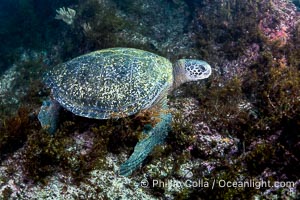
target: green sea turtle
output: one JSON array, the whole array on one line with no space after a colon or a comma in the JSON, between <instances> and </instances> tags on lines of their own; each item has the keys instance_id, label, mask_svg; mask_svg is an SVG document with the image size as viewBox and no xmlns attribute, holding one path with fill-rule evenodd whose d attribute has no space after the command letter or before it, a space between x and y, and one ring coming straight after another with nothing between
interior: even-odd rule
<instances>
[{"instance_id":1,"label":"green sea turtle","mask_svg":"<svg viewBox=\"0 0 300 200\"><path fill-rule=\"evenodd\" d=\"M169 60L156 54L141 50L132 48L110 48L89 53L78 57L57 66L45 75L45 83L51 88L52 96L49 100L44 101L39 113L38 118L42 126L52 134L56 131L59 112L61 106L74 114L88 118L105 119L116 117L133 115L140 111L159 104L162 108L167 109L167 94L173 89L185 82L198 80L208 78L211 73L211 67L207 62L199 60L187 59L178 60L173 67ZM160 120L147 134L146 138L137 143L132 154L127 161L120 166L120 174L126 176L130 175L142 162L152 150L154 146L163 142L169 131L172 117L170 113L161 112L160 116Z\"/></svg>"}]
</instances>

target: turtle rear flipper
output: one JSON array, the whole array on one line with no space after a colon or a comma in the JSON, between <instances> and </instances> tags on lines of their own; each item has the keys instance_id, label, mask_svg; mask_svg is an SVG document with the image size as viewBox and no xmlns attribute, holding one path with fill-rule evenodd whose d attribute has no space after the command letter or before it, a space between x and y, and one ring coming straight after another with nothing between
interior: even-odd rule
<instances>
[{"instance_id":1,"label":"turtle rear flipper","mask_svg":"<svg viewBox=\"0 0 300 200\"><path fill-rule=\"evenodd\" d=\"M150 132L148 137L137 143L137 144L134 149L134 151L127 161L120 166L120 175L127 176L131 175L131 174L134 170L140 166L145 159L155 146L160 144L163 143L171 128L170 124L171 124L172 117L170 113L166 114L161 114L161 120Z\"/></svg>"},{"instance_id":2,"label":"turtle rear flipper","mask_svg":"<svg viewBox=\"0 0 300 200\"><path fill-rule=\"evenodd\" d=\"M38 119L40 122L43 129L47 130L50 134L54 134L57 128L58 121L59 115L59 111L61 107L57 101L49 99L50 100L45 100L42 105L40 111L38 115Z\"/></svg>"}]
</instances>

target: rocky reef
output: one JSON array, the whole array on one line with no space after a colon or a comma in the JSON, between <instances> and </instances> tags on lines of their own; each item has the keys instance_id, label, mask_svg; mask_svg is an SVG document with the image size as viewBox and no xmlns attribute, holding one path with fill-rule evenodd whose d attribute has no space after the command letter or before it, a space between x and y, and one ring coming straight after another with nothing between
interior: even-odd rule
<instances>
[{"instance_id":1,"label":"rocky reef","mask_svg":"<svg viewBox=\"0 0 300 200\"><path fill-rule=\"evenodd\" d=\"M264 0L260 1L240 0L187 1L181 0L124 1L110 0L88 0L86 1L54 1L47 4L52 12L49 19L43 16L50 25L46 31L36 23L38 33L47 35L55 32L59 37L45 38L45 45L28 45L32 39L17 43L19 48L12 47L0 52L10 52L0 56L10 62L0 62L0 151L1 155L0 178L0 199L224 199L297 199L300 195L300 175L299 171L300 147L299 135L300 131L300 37L299 11L293 2L286 0ZM78 55L98 49L117 46L134 47L150 51L166 57L173 61L182 58L196 58L206 60L213 68L212 77L205 81L188 83L177 89L169 96L169 106L173 115L172 130L163 145L156 147L140 168L129 177L118 176L119 167L129 156L137 142L144 137L141 133L149 124L156 125L155 117L160 113L154 108L130 117L116 120L94 120L78 117L69 112L63 110L58 132L54 135L49 135L42 129L36 117L42 102L51 92L41 84L42 73L56 65ZM56 10L63 7L76 11L71 24L55 18ZM32 17L39 16L40 6L27 6L34 1L24 1L23 8L27 8ZM27 34L36 33L32 29ZM2 36L8 36L1 32Z\"/></svg>"}]
</instances>

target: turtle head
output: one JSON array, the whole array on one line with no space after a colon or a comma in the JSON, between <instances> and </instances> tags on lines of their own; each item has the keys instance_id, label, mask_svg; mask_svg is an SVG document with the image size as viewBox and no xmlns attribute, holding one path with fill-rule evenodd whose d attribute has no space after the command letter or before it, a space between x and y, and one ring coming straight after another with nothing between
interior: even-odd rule
<instances>
[{"instance_id":1,"label":"turtle head","mask_svg":"<svg viewBox=\"0 0 300 200\"><path fill-rule=\"evenodd\" d=\"M195 81L208 78L211 74L212 69L210 65L206 62L202 60L188 59L180 59L175 63L174 70L174 82L175 80L174 86L177 87L183 83L193 81Z\"/></svg>"}]
</instances>

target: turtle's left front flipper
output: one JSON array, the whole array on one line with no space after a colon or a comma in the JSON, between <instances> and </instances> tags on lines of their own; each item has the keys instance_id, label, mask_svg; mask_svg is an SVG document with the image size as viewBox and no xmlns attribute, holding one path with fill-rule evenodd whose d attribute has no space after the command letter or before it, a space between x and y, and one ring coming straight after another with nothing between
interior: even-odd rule
<instances>
[{"instance_id":1,"label":"turtle's left front flipper","mask_svg":"<svg viewBox=\"0 0 300 200\"><path fill-rule=\"evenodd\" d=\"M131 174L135 169L139 167L148 155L156 145L163 143L171 128L172 115L169 113L166 114L161 114L160 117L161 119L159 123L149 132L149 136L141 141L137 143L136 147L135 145L134 151L127 161L120 166L120 175L127 176L131 175Z\"/></svg>"}]
</instances>

